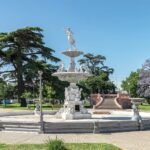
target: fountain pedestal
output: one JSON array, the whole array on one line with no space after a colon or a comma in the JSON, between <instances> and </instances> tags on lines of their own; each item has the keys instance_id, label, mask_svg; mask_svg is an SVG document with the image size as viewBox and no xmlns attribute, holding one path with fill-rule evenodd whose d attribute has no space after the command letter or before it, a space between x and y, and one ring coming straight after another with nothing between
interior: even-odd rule
<instances>
[{"instance_id":1,"label":"fountain pedestal","mask_svg":"<svg viewBox=\"0 0 150 150\"><path fill-rule=\"evenodd\" d=\"M78 101L67 101L69 102L65 102L64 106L63 110L64 109L61 115L62 118L67 120L78 119L86 119L91 118L91 113L90 115L84 107L83 109L83 105L82 102Z\"/></svg>"},{"instance_id":2,"label":"fountain pedestal","mask_svg":"<svg viewBox=\"0 0 150 150\"><path fill-rule=\"evenodd\" d=\"M73 119L86 119L91 118L91 114L89 113L88 112L83 106L83 104L81 100L80 102L81 94L81 89L78 88L75 83L70 83L70 86L66 88L65 89L65 100L63 108L58 111L56 115L57 118L60 118L68 120Z\"/></svg>"}]
</instances>

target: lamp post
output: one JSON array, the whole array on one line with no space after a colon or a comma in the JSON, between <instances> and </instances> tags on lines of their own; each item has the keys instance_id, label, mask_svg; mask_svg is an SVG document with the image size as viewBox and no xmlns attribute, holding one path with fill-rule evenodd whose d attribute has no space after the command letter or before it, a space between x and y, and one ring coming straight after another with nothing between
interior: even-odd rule
<instances>
[{"instance_id":1,"label":"lamp post","mask_svg":"<svg viewBox=\"0 0 150 150\"><path fill-rule=\"evenodd\" d=\"M35 110L35 80L32 80L33 90L33 98L34 108Z\"/></svg>"},{"instance_id":2,"label":"lamp post","mask_svg":"<svg viewBox=\"0 0 150 150\"><path fill-rule=\"evenodd\" d=\"M39 97L40 111L40 133L44 133L44 125L43 118L42 105L42 76L43 72L42 71L38 71L40 81L39 88Z\"/></svg>"},{"instance_id":3,"label":"lamp post","mask_svg":"<svg viewBox=\"0 0 150 150\"><path fill-rule=\"evenodd\" d=\"M130 93L131 95L130 87L130 83L128 81L128 90L129 96L131 96Z\"/></svg>"}]
</instances>

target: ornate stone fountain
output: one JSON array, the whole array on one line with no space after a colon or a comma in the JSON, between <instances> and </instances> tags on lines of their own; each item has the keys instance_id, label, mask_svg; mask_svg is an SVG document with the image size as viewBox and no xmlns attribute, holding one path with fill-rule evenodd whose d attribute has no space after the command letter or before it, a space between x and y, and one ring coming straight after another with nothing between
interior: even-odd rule
<instances>
[{"instance_id":1,"label":"ornate stone fountain","mask_svg":"<svg viewBox=\"0 0 150 150\"><path fill-rule=\"evenodd\" d=\"M70 86L65 88L65 99L63 108L60 109L56 115L57 118L62 118L67 120L72 119L84 119L91 118L91 114L87 112L87 111L83 106L81 99L81 93L82 89L79 89L79 88L76 84L78 81L83 80L89 77L90 75L90 73L81 67L78 69L76 68L75 59L77 57L83 54L83 52L78 50L76 47L74 37L73 39L73 34L70 28L67 28L66 31L69 43L70 43L71 47L65 51L64 51L61 53L70 58L70 62L68 70L65 70L64 64L62 63L56 73L53 74L53 76L57 76L60 80L70 82Z\"/></svg>"}]
</instances>

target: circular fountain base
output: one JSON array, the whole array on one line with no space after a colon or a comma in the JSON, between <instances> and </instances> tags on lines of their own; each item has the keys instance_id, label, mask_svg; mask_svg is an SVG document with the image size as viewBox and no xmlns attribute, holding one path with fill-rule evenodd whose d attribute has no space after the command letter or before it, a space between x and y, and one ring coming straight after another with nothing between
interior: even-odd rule
<instances>
[{"instance_id":1,"label":"circular fountain base","mask_svg":"<svg viewBox=\"0 0 150 150\"><path fill-rule=\"evenodd\" d=\"M131 120L132 116L133 116L133 112L129 110L127 111L122 110L118 111L111 110L107 110L107 114L105 109L98 112L96 114L92 114L93 110L88 110L90 111L92 115L91 119L66 120L61 118L61 119L56 118L55 115L56 111L44 111L44 133L93 133L114 132L119 132L132 131L145 130L149 130L150 128L150 113L146 112L141 112L142 119L143 119L141 123L140 122ZM0 131L14 131L33 132L40 132L40 127L39 116L35 115L33 115L33 112L23 112L17 111L14 115L11 111L11 113L0 114Z\"/></svg>"}]
</instances>

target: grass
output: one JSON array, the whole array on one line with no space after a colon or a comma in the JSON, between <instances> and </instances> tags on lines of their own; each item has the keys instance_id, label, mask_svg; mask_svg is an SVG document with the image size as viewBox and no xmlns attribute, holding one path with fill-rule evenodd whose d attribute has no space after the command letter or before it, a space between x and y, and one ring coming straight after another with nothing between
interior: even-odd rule
<instances>
[{"instance_id":1,"label":"grass","mask_svg":"<svg viewBox=\"0 0 150 150\"><path fill-rule=\"evenodd\" d=\"M0 108L8 109L12 109L25 110L34 110L35 108L34 104L28 104L28 107L20 107L20 103L17 103L13 104L9 104L3 105L5 104L0 104ZM58 104L52 105L48 103L44 103L42 106L43 109L46 110L56 110L60 108L61 108L61 107L60 103L58 106Z\"/></svg>"},{"instance_id":2,"label":"grass","mask_svg":"<svg viewBox=\"0 0 150 150\"><path fill-rule=\"evenodd\" d=\"M3 105L5 104L0 104L0 108L9 109L24 110L34 110L35 108L36 103L35 105L33 104L28 104L28 107L20 107L20 103L15 103L13 104L9 104ZM49 103L43 103L42 106L43 109L46 110L56 110L60 109L63 105L64 104L55 104L53 105ZM86 105L83 107L87 108L91 108L91 106L90 105Z\"/></svg>"},{"instance_id":3,"label":"grass","mask_svg":"<svg viewBox=\"0 0 150 150\"><path fill-rule=\"evenodd\" d=\"M113 145L109 144L104 144L106 143L101 144L91 143L79 143L81 144L77 143L72 143L74 144L67 144L66 147L70 150L121 150L121 149Z\"/></svg>"},{"instance_id":4,"label":"grass","mask_svg":"<svg viewBox=\"0 0 150 150\"><path fill-rule=\"evenodd\" d=\"M142 104L144 105L140 105L139 108L140 110L149 111L150 111L150 104Z\"/></svg>"},{"instance_id":5,"label":"grass","mask_svg":"<svg viewBox=\"0 0 150 150\"><path fill-rule=\"evenodd\" d=\"M20 104L18 103L14 103L16 104L7 104L6 106L2 104L0 104L0 108L8 109L9 107L9 109L24 110L34 110L35 107L34 104L29 104L28 106L30 107L20 107ZM57 110L61 108L63 104L62 105L58 104L53 105L49 103L44 103L42 106L44 110ZM139 107L141 111L150 111L150 104L142 104L144 105L140 105ZM85 105L86 108L90 108L90 106L89 105Z\"/></svg>"},{"instance_id":6,"label":"grass","mask_svg":"<svg viewBox=\"0 0 150 150\"><path fill-rule=\"evenodd\" d=\"M121 150L121 149L113 145L109 144L101 143L103 144L91 143L65 143L65 145L68 149L69 150L87 150L85 149L90 150ZM0 150L47 150L47 146L44 144L28 144L14 145L0 144Z\"/></svg>"}]
</instances>

